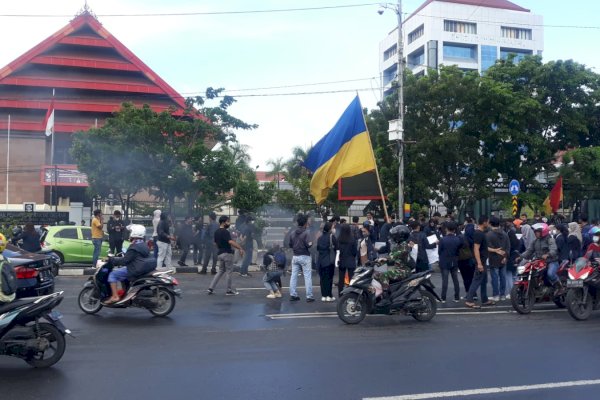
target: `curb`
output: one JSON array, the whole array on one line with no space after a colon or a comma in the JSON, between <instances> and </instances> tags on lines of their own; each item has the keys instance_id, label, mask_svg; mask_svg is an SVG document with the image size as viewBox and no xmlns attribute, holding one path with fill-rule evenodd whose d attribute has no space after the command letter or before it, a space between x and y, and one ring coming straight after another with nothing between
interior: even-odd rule
<instances>
[{"instance_id":1,"label":"curb","mask_svg":"<svg viewBox=\"0 0 600 400\"><path fill-rule=\"evenodd\" d=\"M90 276L95 274L96 269L89 267L80 268L76 267L62 267L59 271L59 276ZM198 273L201 269L201 267L195 266L182 267L178 266L177 267L173 266L172 269L176 271L174 272L179 274L186 273ZM251 265L248 270L250 272L260 272L260 267L255 265ZM238 270L239 272L239 267L234 267L234 270Z\"/></svg>"}]
</instances>

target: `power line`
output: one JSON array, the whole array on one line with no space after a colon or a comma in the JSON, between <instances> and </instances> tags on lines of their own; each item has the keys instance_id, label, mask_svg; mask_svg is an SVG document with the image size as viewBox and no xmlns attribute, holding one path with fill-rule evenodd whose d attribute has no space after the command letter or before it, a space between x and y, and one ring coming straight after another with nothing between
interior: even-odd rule
<instances>
[{"instance_id":1,"label":"power line","mask_svg":"<svg viewBox=\"0 0 600 400\"><path fill-rule=\"evenodd\" d=\"M374 77L362 78L343 80L324 82L311 83L295 84L283 85L279 86L263 87L256 88L234 89L230 89L224 91L226 92L239 92L244 91L263 90L267 90L287 88L300 87L313 86L334 84L343 83L362 81L374 79L379 79L375 75ZM183 94L197 93L199 92L183 92L179 94Z\"/></svg>"},{"instance_id":2,"label":"power line","mask_svg":"<svg viewBox=\"0 0 600 400\"><path fill-rule=\"evenodd\" d=\"M298 12L305 11L313 11L337 9L352 8L378 5L381 3L361 3L355 4L298 8L276 9L252 10L228 11L185 12L171 13L143 13L121 14L96 14L97 17L157 17L180 16L193 16L216 15L230 15L249 14L272 13ZM71 18L73 15L65 14L0 14L0 17L12 17L43 18Z\"/></svg>"}]
</instances>

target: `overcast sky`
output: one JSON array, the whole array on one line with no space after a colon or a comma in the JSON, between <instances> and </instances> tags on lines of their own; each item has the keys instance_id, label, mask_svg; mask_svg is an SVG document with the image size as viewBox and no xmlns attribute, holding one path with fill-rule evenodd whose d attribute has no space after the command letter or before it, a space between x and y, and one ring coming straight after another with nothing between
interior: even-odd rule
<instances>
[{"instance_id":1,"label":"overcast sky","mask_svg":"<svg viewBox=\"0 0 600 400\"><path fill-rule=\"evenodd\" d=\"M380 96L378 73L378 43L396 26L396 15L389 11L379 16L377 4L360 7L278 13L144 17L111 17L105 15L113 14L237 11L315 7L360 4L361 0L89 0L89 5L106 28L167 82L184 96L199 93L209 86L226 88L233 95L247 95L347 90L359 90L363 106L374 108ZM257 97L238 97L238 101L229 112L247 122L259 124L259 128L251 132L239 132L238 139L249 146L254 164L265 170L267 160L288 156L293 146L307 147L328 132L355 95L351 92L344 93ZM0 66L7 64L68 23L71 17L0 17ZM600 29L559 28L546 26L544 60L572 59L600 70L600 53L596 49L600 36ZM588 0L515 0L514 2L544 16L544 25L599 26L600 2ZM0 14L54 14L75 15L84 4L84 0L3 0ZM290 87L260 91L255 88L309 84L353 79L347 83ZM423 0L403 0L404 12L411 13L421 4Z\"/></svg>"}]
</instances>

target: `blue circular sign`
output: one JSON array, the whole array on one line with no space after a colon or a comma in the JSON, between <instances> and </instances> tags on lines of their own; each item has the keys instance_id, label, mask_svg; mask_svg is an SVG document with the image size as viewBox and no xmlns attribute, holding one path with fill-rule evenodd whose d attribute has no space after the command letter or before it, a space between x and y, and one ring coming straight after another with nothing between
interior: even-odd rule
<instances>
[{"instance_id":1,"label":"blue circular sign","mask_svg":"<svg viewBox=\"0 0 600 400\"><path fill-rule=\"evenodd\" d=\"M509 185L509 191L511 195L515 196L519 194L520 190L520 185L519 181L515 180L512 180Z\"/></svg>"}]
</instances>

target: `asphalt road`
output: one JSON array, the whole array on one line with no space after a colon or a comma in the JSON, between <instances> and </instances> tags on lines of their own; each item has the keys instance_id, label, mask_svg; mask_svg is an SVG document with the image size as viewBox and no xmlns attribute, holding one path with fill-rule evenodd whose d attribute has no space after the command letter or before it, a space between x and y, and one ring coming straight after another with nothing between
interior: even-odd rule
<instances>
[{"instance_id":1,"label":"asphalt road","mask_svg":"<svg viewBox=\"0 0 600 400\"><path fill-rule=\"evenodd\" d=\"M416 394L431 394L420 398L450 398L447 392L526 385L526 389L507 393L460 393L451 398L486 399L546 399L597 398L600 385L600 311L585 322L575 322L566 312L547 304L525 317L512 312L507 303L477 312L452 302L442 305L433 321L423 324L408 317L369 317L359 326L346 326L334 315L335 303L310 303L266 299L257 273L251 278L235 277L235 283L240 290L240 296L226 297L222 285L212 297L204 292L212 276L178 275L185 294L168 318L154 318L148 311L136 309L116 310L104 309L96 316L85 315L77 308L76 297L85 277L58 277L57 289L64 290L66 297L60 307L66 324L77 338L68 338L66 355L55 367L44 370L33 369L20 360L0 358L0 399L11 399L192 399L356 399L392 396L397 399L415 398ZM531 385L578 381L593 380L581 386L531 388Z\"/></svg>"}]
</instances>

